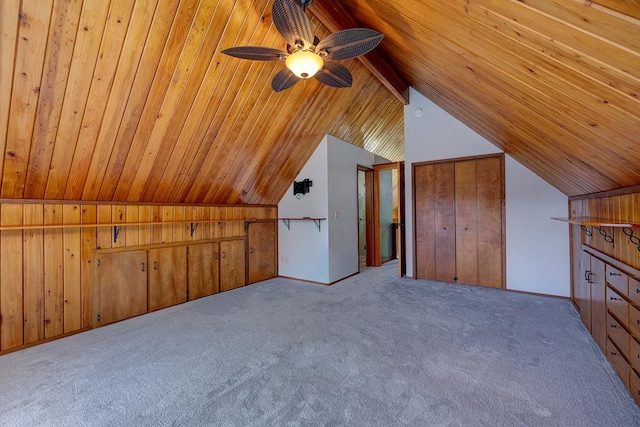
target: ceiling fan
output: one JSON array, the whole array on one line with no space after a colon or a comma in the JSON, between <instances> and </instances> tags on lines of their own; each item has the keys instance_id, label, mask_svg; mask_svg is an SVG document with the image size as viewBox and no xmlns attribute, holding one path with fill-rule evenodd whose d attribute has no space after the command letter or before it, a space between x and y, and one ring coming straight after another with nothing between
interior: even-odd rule
<instances>
[{"instance_id":1,"label":"ceiling fan","mask_svg":"<svg viewBox=\"0 0 640 427\"><path fill-rule=\"evenodd\" d=\"M371 29L357 28L340 31L326 37L320 41L314 34L311 22L304 11L314 0L299 0L300 6L293 0L274 0L272 7L272 15L275 26L287 43L287 52L272 48L256 46L241 46L224 49L222 53L242 59L267 61L284 59L286 67L275 75L271 84L273 90L279 92L289 88L296 84L299 80L314 77L323 84L336 88L352 87L352 75L346 67L335 62L354 58L373 50L380 42L385 35Z\"/></svg>"}]
</instances>

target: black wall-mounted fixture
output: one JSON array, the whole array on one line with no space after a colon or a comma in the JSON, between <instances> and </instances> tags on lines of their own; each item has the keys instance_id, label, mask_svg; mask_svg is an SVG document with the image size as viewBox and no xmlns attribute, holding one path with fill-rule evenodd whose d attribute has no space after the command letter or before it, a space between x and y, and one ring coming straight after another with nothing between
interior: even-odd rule
<instances>
[{"instance_id":1,"label":"black wall-mounted fixture","mask_svg":"<svg viewBox=\"0 0 640 427\"><path fill-rule=\"evenodd\" d=\"M312 185L312 181L308 179L304 179L303 181L297 182L294 181L293 188L293 193L294 195L299 194L305 194L309 192Z\"/></svg>"}]
</instances>

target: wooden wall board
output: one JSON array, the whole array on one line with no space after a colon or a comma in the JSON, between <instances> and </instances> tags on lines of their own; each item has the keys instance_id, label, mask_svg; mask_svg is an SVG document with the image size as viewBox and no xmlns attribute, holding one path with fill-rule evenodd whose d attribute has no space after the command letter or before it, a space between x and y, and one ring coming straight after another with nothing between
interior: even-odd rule
<instances>
[{"instance_id":1,"label":"wooden wall board","mask_svg":"<svg viewBox=\"0 0 640 427\"><path fill-rule=\"evenodd\" d=\"M63 269L64 257L63 234L61 229L46 229L44 232L44 240L45 270L44 281L45 327L45 338L50 338L62 335L64 331L64 273ZM63 204L44 204L44 224L63 224Z\"/></svg>"},{"instance_id":2,"label":"wooden wall board","mask_svg":"<svg viewBox=\"0 0 640 427\"><path fill-rule=\"evenodd\" d=\"M24 324L24 345L45 339L44 328L44 230L37 229L23 231L23 249L24 253L23 272ZM23 224L28 225L44 225L44 208L42 204L23 205Z\"/></svg>"},{"instance_id":3,"label":"wooden wall board","mask_svg":"<svg viewBox=\"0 0 640 427\"><path fill-rule=\"evenodd\" d=\"M23 302L23 269L21 263L15 260L23 260L23 232L18 230L0 232L0 350L22 345L24 341ZM0 225L21 225L23 221L23 213L21 205L3 205L0 209Z\"/></svg>"}]
</instances>

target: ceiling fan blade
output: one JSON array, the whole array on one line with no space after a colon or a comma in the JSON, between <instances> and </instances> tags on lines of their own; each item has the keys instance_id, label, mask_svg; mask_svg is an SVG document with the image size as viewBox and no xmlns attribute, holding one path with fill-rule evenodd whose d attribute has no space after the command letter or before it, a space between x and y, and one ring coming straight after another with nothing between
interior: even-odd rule
<instances>
[{"instance_id":1,"label":"ceiling fan blade","mask_svg":"<svg viewBox=\"0 0 640 427\"><path fill-rule=\"evenodd\" d=\"M231 56L243 59L266 61L284 59L288 54L277 49L257 46L239 46L237 47L233 47L223 50L222 53Z\"/></svg>"},{"instance_id":2,"label":"ceiling fan blade","mask_svg":"<svg viewBox=\"0 0 640 427\"><path fill-rule=\"evenodd\" d=\"M289 45L294 46L301 43L306 50L313 45L314 39L314 34L311 22L301 7L296 4L293 0L274 0L272 8L272 17L275 25L279 32Z\"/></svg>"},{"instance_id":3,"label":"ceiling fan blade","mask_svg":"<svg viewBox=\"0 0 640 427\"><path fill-rule=\"evenodd\" d=\"M276 74L273 79L271 84L272 88L275 92L280 92L289 88L296 84L298 82L299 78L292 73L287 67Z\"/></svg>"},{"instance_id":4,"label":"ceiling fan blade","mask_svg":"<svg viewBox=\"0 0 640 427\"><path fill-rule=\"evenodd\" d=\"M351 72L347 68L340 64L333 62L324 62L324 68L315 75L315 78L322 83L328 86L336 88L346 88L351 87L353 81Z\"/></svg>"},{"instance_id":5,"label":"ceiling fan blade","mask_svg":"<svg viewBox=\"0 0 640 427\"><path fill-rule=\"evenodd\" d=\"M351 59L364 54L375 48L380 42L383 39L384 35L374 30L362 28L354 28L337 32L326 37L316 46L316 52L323 55L322 51L326 52L325 59L332 60L342 60Z\"/></svg>"}]
</instances>

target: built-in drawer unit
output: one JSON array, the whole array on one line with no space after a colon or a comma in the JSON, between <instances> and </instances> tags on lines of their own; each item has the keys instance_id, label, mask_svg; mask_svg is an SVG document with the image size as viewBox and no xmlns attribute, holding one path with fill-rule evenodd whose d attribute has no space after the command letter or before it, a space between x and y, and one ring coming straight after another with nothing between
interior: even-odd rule
<instances>
[{"instance_id":1,"label":"built-in drawer unit","mask_svg":"<svg viewBox=\"0 0 640 427\"><path fill-rule=\"evenodd\" d=\"M614 369L640 407L640 271L592 248L583 245L578 263L582 271L576 277L581 278L577 285L574 281L574 298L578 310L588 310L588 317L581 311L581 317L604 352ZM606 338L602 332L606 330Z\"/></svg>"},{"instance_id":2,"label":"built-in drawer unit","mask_svg":"<svg viewBox=\"0 0 640 427\"><path fill-rule=\"evenodd\" d=\"M633 368L640 372L640 344L635 338L631 337L629 343L630 341L629 356L629 361Z\"/></svg>"},{"instance_id":3,"label":"built-in drawer unit","mask_svg":"<svg viewBox=\"0 0 640 427\"><path fill-rule=\"evenodd\" d=\"M629 278L629 290L628 295L631 301L635 304L639 306L640 306L640 281L636 280L632 278Z\"/></svg>"},{"instance_id":4,"label":"built-in drawer unit","mask_svg":"<svg viewBox=\"0 0 640 427\"><path fill-rule=\"evenodd\" d=\"M621 294L627 296L628 294L628 276L624 273L612 266L607 264L605 273L606 281L609 285L617 290Z\"/></svg>"},{"instance_id":5,"label":"built-in drawer unit","mask_svg":"<svg viewBox=\"0 0 640 427\"><path fill-rule=\"evenodd\" d=\"M631 369L630 374L629 389L633 398L634 398L635 402L640 406L640 377L637 372Z\"/></svg>"},{"instance_id":6,"label":"built-in drawer unit","mask_svg":"<svg viewBox=\"0 0 640 427\"><path fill-rule=\"evenodd\" d=\"M629 373L630 367L626 360L622 355L620 351L613 343L609 338L607 345L607 357L614 369L616 371L627 388L629 388Z\"/></svg>"},{"instance_id":7,"label":"built-in drawer unit","mask_svg":"<svg viewBox=\"0 0 640 427\"><path fill-rule=\"evenodd\" d=\"M625 357L628 357L629 353L629 334L621 324L609 313L607 316L607 334L610 340L613 341L620 350Z\"/></svg>"},{"instance_id":8,"label":"built-in drawer unit","mask_svg":"<svg viewBox=\"0 0 640 427\"><path fill-rule=\"evenodd\" d=\"M640 310L632 305L629 305L629 320L628 324L629 332L636 337L640 337Z\"/></svg>"},{"instance_id":9,"label":"built-in drawer unit","mask_svg":"<svg viewBox=\"0 0 640 427\"><path fill-rule=\"evenodd\" d=\"M624 297L611 288L607 286L606 293L606 304L607 310L611 313L623 324L628 324L629 317L628 313L629 309L629 304Z\"/></svg>"}]
</instances>

